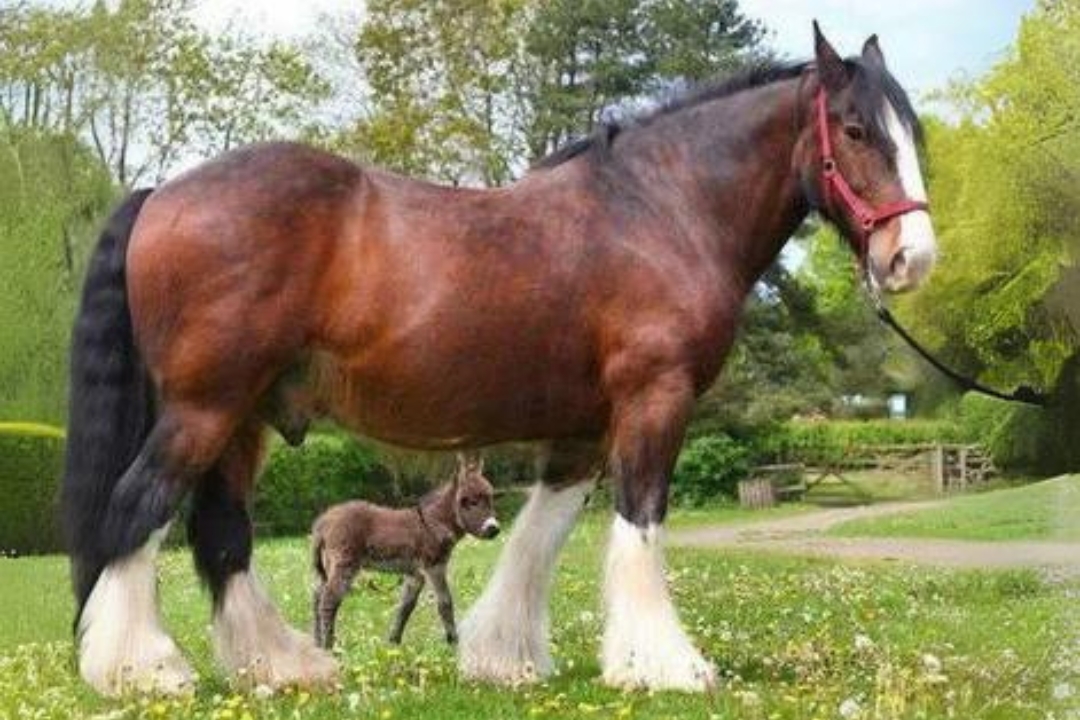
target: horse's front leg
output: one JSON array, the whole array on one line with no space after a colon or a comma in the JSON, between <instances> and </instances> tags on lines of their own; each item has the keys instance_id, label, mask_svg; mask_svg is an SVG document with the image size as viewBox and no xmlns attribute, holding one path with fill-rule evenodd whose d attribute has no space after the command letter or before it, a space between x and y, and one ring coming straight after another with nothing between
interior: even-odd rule
<instances>
[{"instance_id":1,"label":"horse's front leg","mask_svg":"<svg viewBox=\"0 0 1080 720\"><path fill-rule=\"evenodd\" d=\"M703 691L715 685L715 668L700 655L682 628L666 585L662 547L662 524L666 516L669 481L693 401L692 384L680 375L667 376L618 404L613 419L610 463L616 497L616 511L605 568L605 631L602 650L603 677L607 684L620 687Z\"/></svg>"},{"instance_id":2,"label":"horse's front leg","mask_svg":"<svg viewBox=\"0 0 1080 720\"><path fill-rule=\"evenodd\" d=\"M593 479L600 464L598 446L592 443L563 442L552 445L543 474L543 480L534 487L527 503L517 516L493 574L482 594L471 607L460 625L459 665L465 677L511 685L535 681L551 673L554 665L548 647L548 596L557 558L594 484Z\"/></svg>"}]
</instances>

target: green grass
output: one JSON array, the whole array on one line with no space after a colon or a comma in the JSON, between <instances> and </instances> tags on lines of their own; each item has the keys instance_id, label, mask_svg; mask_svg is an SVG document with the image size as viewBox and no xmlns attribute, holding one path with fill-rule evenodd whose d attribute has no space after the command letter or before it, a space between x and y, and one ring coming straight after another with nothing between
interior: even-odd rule
<instances>
[{"instance_id":1,"label":"green grass","mask_svg":"<svg viewBox=\"0 0 1080 720\"><path fill-rule=\"evenodd\" d=\"M554 652L561 671L550 681L530 688L501 689L467 683L457 677L452 653L443 644L431 600L424 597L400 651L382 643L396 598L394 582L380 577L374 590L363 587L346 602L339 625L344 688L336 694L287 693L264 699L233 691L213 666L207 632L210 608L185 552L171 550L161 558L165 621L192 658L203 680L194 699L108 701L93 696L77 678L73 665L66 563L59 556L0 560L0 717L207 718L462 718L709 718L832 720L844 702L860 711L851 718L1046 718L1063 687L1080 687L1075 671L1062 668L1056 651L1076 638L1066 586L1048 584L1033 572L961 573L915 568L840 565L824 561L679 550L670 552L671 577L685 624L724 675L723 689L711 696L614 691L599 684L596 658L601 627L598 588L606 515L595 513L575 532L562 562L553 601ZM260 542L256 557L263 579L292 622L308 626L309 585L306 542L297 539ZM453 560L453 580L460 608L467 608L489 573L500 544L467 541Z\"/></svg>"},{"instance_id":2,"label":"green grass","mask_svg":"<svg viewBox=\"0 0 1080 720\"><path fill-rule=\"evenodd\" d=\"M698 508L681 508L672 514L667 524L669 528L688 528L706 525L723 524L727 525L770 520L798 515L821 509L813 505L799 502L785 502L770 508L758 510L748 510L733 502Z\"/></svg>"},{"instance_id":3,"label":"green grass","mask_svg":"<svg viewBox=\"0 0 1080 720\"><path fill-rule=\"evenodd\" d=\"M831 475L820 480L815 476L806 477L807 481L814 483L804 498L806 502L821 506L840 506L866 504L877 502L916 499L931 497L934 493L934 487L929 477L920 477L916 475L864 470L843 471L842 479Z\"/></svg>"},{"instance_id":4,"label":"green grass","mask_svg":"<svg viewBox=\"0 0 1080 720\"><path fill-rule=\"evenodd\" d=\"M1014 540L1080 540L1080 476L1068 476L1022 486L953 498L946 505L920 511L847 522L832 529L831 534L849 536L922 537L997 541Z\"/></svg>"}]
</instances>

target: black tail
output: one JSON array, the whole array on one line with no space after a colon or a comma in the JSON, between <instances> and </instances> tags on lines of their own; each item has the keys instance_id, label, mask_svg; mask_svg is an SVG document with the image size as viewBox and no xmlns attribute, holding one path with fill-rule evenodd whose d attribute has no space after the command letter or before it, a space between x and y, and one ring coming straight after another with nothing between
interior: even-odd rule
<instances>
[{"instance_id":1,"label":"black tail","mask_svg":"<svg viewBox=\"0 0 1080 720\"><path fill-rule=\"evenodd\" d=\"M140 190L130 195L111 216L91 258L73 332L70 362L70 393L65 465L61 501L78 611L75 624L92 589L108 560L98 539L114 487L138 453L152 428L154 416L152 387L135 348L126 287L126 256L133 225L151 190Z\"/></svg>"}]
</instances>

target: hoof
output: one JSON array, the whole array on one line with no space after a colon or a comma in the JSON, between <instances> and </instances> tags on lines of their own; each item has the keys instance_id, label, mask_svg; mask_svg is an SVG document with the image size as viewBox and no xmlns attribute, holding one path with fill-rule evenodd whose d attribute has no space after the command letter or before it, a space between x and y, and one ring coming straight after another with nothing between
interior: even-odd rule
<instances>
[{"instance_id":1,"label":"hoof","mask_svg":"<svg viewBox=\"0 0 1080 720\"><path fill-rule=\"evenodd\" d=\"M84 652L80 658L80 673L86 682L102 695L113 697L136 694L180 696L193 694L195 688L197 676L170 638L165 635L161 635L141 646L129 648L131 652L125 657L119 655L106 659Z\"/></svg>"},{"instance_id":2,"label":"hoof","mask_svg":"<svg viewBox=\"0 0 1080 720\"><path fill-rule=\"evenodd\" d=\"M716 688L716 669L701 656L682 628L668 591L663 566L659 527L637 528L618 515L613 525L607 560L604 594L606 611L605 631L601 659L604 680L608 685L624 689L677 690L691 692L705 692Z\"/></svg>"},{"instance_id":3,"label":"hoof","mask_svg":"<svg viewBox=\"0 0 1080 720\"><path fill-rule=\"evenodd\" d=\"M233 669L237 684L246 688L268 688L274 691L288 687L295 687L313 690L334 690L337 686L339 675L337 662L329 652L317 647L309 637L291 629L287 629L286 634Z\"/></svg>"},{"instance_id":4,"label":"hoof","mask_svg":"<svg viewBox=\"0 0 1080 720\"><path fill-rule=\"evenodd\" d=\"M474 627L467 621L462 627L458 647L459 672L467 679L511 686L536 683L553 673L553 663L542 639L523 637L522 628Z\"/></svg>"},{"instance_id":5,"label":"hoof","mask_svg":"<svg viewBox=\"0 0 1080 720\"><path fill-rule=\"evenodd\" d=\"M225 591L225 599L216 612L214 624L215 648L219 660L234 676L238 684L244 687L266 687L272 690L287 687L301 687L311 689L334 689L338 679L337 663L330 653L318 647L312 637L294 629L286 623L250 573L238 573L230 579Z\"/></svg>"},{"instance_id":6,"label":"hoof","mask_svg":"<svg viewBox=\"0 0 1080 720\"><path fill-rule=\"evenodd\" d=\"M125 558L111 563L100 575L81 612L78 629L79 671L84 680L101 694L114 697L130 694L186 695L194 692L197 677L175 643L162 626L158 612L155 561L159 545L167 530L163 528L154 532L142 548Z\"/></svg>"},{"instance_id":7,"label":"hoof","mask_svg":"<svg viewBox=\"0 0 1080 720\"><path fill-rule=\"evenodd\" d=\"M605 658L603 680L609 686L626 690L673 690L698 693L714 691L718 685L715 667L695 652L689 656L674 658L662 657L654 653L632 654L621 659Z\"/></svg>"}]
</instances>

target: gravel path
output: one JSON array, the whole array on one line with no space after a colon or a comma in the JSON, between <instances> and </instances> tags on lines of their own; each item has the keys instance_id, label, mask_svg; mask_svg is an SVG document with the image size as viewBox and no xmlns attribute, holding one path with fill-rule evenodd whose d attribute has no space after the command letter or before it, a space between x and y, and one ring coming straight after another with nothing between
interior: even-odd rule
<instances>
[{"instance_id":1,"label":"gravel path","mask_svg":"<svg viewBox=\"0 0 1080 720\"><path fill-rule=\"evenodd\" d=\"M1080 542L1012 541L993 542L938 539L831 537L821 534L834 525L854 519L921 510L939 505L940 501L894 503L827 510L784 518L741 524L708 526L672 531L669 536L670 544L685 547L734 548L866 560L898 561L964 568L1046 567L1073 576L1080 576Z\"/></svg>"}]
</instances>

